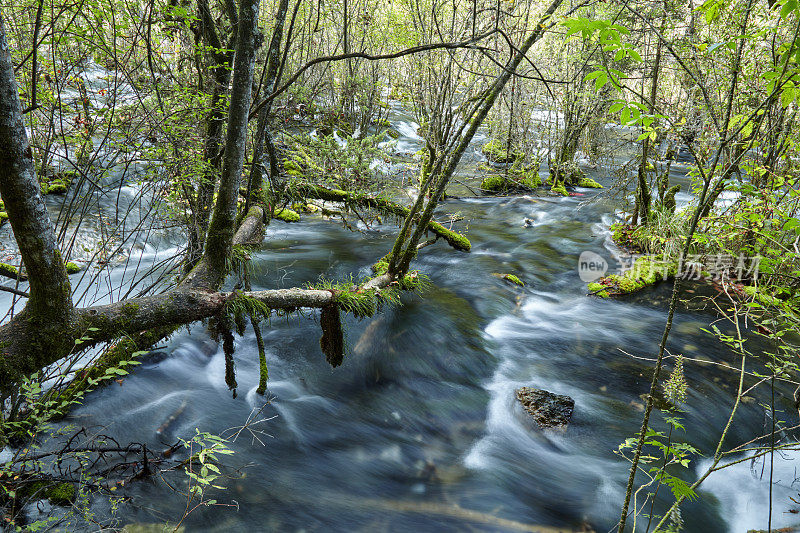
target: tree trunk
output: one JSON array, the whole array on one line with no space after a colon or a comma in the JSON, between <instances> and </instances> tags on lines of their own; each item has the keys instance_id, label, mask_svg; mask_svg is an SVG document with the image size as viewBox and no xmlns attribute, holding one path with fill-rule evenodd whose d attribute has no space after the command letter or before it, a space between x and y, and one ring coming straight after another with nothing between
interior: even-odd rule
<instances>
[{"instance_id":1,"label":"tree trunk","mask_svg":"<svg viewBox=\"0 0 800 533\"><path fill-rule=\"evenodd\" d=\"M225 111L222 106L228 88L230 77L229 67L233 58L232 52L224 52L207 0L198 0L198 9L203 39L206 45L211 48L213 88L209 103L209 111L206 121L206 133L204 141L204 170L197 188L197 192L193 202L192 226L189 230L189 249L185 267L188 273L195 266L202 256L204 249L207 230L213 206L214 195L221 164L223 131L225 123ZM237 18L235 12L229 14L232 24ZM235 39L235 33L228 46L230 49Z\"/></svg>"},{"instance_id":2,"label":"tree trunk","mask_svg":"<svg viewBox=\"0 0 800 533\"><path fill-rule=\"evenodd\" d=\"M260 42L260 34L257 28L259 5L258 0L241 0L231 95L230 101L228 126L222 172L216 205L209 228L205 255L215 276L213 286L221 284L226 274L226 263L231 254L242 169L244 164L248 117L251 100L255 52Z\"/></svg>"},{"instance_id":3,"label":"tree trunk","mask_svg":"<svg viewBox=\"0 0 800 533\"><path fill-rule=\"evenodd\" d=\"M263 155L265 146L269 158L270 170L269 176L274 190L279 170L276 151L269 127L269 122L271 111L271 102L261 109L258 117L256 137L253 150L253 164L248 182L246 211L249 206L254 194L258 193L263 187ZM278 7L273 33L269 48L269 55L267 61L264 89L265 94L271 94L279 82L278 77L278 71L280 60L280 53L285 21L288 9L288 0L280 0Z\"/></svg>"},{"instance_id":4,"label":"tree trunk","mask_svg":"<svg viewBox=\"0 0 800 533\"><path fill-rule=\"evenodd\" d=\"M28 335L20 335L15 342L33 344L39 356L29 361L28 367L40 367L46 351L63 349L63 340L55 333L70 324L73 318L73 309L70 284L47 208L43 200L35 169L32 152L24 125L21 104L2 18L0 18L0 190L29 281L29 299L25 310L14 319L19 323L24 323ZM0 386L7 376L0 369ZM16 359L8 363L14 365L27 362ZM5 353L5 345L0 345Z\"/></svg>"},{"instance_id":5,"label":"tree trunk","mask_svg":"<svg viewBox=\"0 0 800 533\"><path fill-rule=\"evenodd\" d=\"M442 158L435 167L431 182L436 184L436 189L419 217L415 230L401 254L400 248L403 244L404 235L410 228L417 216L424 200L424 191L421 190L417 201L410 211L393 250L389 272L393 274L402 275L407 272L410 264L416 254L416 248L429 223L432 219L434 210L458 164L463 154L487 116L504 87L514 74L528 51L544 34L548 26L548 22L563 0L553 0L537 24L536 28L517 50L493 83L486 96L478 105L477 111L471 119L467 128L450 154L442 154Z\"/></svg>"}]
</instances>

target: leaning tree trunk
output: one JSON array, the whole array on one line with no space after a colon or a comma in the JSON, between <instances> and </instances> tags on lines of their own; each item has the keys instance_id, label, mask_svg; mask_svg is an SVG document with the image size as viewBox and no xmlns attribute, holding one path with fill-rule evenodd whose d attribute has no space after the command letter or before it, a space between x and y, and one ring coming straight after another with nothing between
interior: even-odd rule
<instances>
[{"instance_id":1,"label":"leaning tree trunk","mask_svg":"<svg viewBox=\"0 0 800 533\"><path fill-rule=\"evenodd\" d=\"M550 5L537 23L536 28L515 52L512 57L503 68L483 99L477 103L474 114L468 122L466 129L461 135L452 151L448 154L444 153L434 167L429 183L421 186L417 200L407 216L400 234L395 243L390 260L389 274L404 275L408 270L411 262L416 255L417 247L421 238L433 217L433 212L461 158L476 133L483 123L506 84L512 77L530 49L544 34L549 27L548 22L563 0L553 0ZM420 210L424 202L425 194L430 185L436 186L430 199L419 216ZM405 239L413 223L418 218L416 229L406 244Z\"/></svg>"}]
</instances>

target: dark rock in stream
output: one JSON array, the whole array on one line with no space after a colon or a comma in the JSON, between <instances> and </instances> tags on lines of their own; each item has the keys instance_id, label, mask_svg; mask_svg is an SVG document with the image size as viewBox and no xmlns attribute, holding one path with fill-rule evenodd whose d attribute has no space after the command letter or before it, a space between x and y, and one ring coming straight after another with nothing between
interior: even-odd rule
<instances>
[{"instance_id":1,"label":"dark rock in stream","mask_svg":"<svg viewBox=\"0 0 800 533\"><path fill-rule=\"evenodd\" d=\"M529 387L523 387L516 390L516 397L526 411L534 420L540 428L552 428L565 429L569 422L574 410L575 401L570 397L565 395L559 395L540 389Z\"/></svg>"}]
</instances>

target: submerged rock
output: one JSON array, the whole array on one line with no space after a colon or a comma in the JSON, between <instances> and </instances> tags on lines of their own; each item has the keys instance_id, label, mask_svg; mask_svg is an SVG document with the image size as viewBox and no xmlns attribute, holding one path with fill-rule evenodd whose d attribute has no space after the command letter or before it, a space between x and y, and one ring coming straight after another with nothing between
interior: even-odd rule
<instances>
[{"instance_id":1,"label":"submerged rock","mask_svg":"<svg viewBox=\"0 0 800 533\"><path fill-rule=\"evenodd\" d=\"M564 429L568 424L573 413L575 402L571 397L552 393L544 390L530 387L523 387L516 390L516 397L527 412L541 428L557 428Z\"/></svg>"}]
</instances>

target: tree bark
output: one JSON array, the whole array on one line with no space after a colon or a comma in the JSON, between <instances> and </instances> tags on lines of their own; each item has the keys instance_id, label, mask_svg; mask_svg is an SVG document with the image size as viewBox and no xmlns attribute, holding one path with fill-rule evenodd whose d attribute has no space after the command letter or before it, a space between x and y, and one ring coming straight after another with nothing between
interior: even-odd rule
<instances>
[{"instance_id":1,"label":"tree bark","mask_svg":"<svg viewBox=\"0 0 800 533\"><path fill-rule=\"evenodd\" d=\"M221 284L226 274L226 265L232 249L238 198L242 171L245 157L248 117L251 100L255 53L261 37L257 27L259 4L258 0L241 0L236 49L229 111L228 130L226 140L222 174L216 204L208 232L205 256L215 276L214 285Z\"/></svg>"},{"instance_id":2,"label":"tree bark","mask_svg":"<svg viewBox=\"0 0 800 533\"><path fill-rule=\"evenodd\" d=\"M246 202L246 210L254 196L263 188L263 156L265 147L269 158L269 176L272 183L273 192L278 193L274 190L279 170L277 156L272 136L269 130L269 123L271 111L271 102L261 109L258 117L256 137L253 150L253 163L248 183ZM283 37L285 21L288 9L288 0L280 0L277 11L273 33L269 47L269 54L267 61L264 89L266 94L271 94L279 81L277 77L280 61L281 42Z\"/></svg>"},{"instance_id":3,"label":"tree bark","mask_svg":"<svg viewBox=\"0 0 800 533\"><path fill-rule=\"evenodd\" d=\"M189 247L186 265L187 271L191 270L201 258L205 247L205 240L213 205L213 199L220 167L222 151L222 137L225 120L225 112L222 106L228 88L230 77L229 66L233 58L233 54L222 50L222 43L215 28L215 23L207 0L198 0L198 11L204 42L211 48L213 88L209 103L209 111L206 121L206 133L204 141L204 155L203 160L206 166L197 188L197 192L193 203L192 226L189 230ZM235 37L234 33L228 46L234 45ZM230 20L235 21L235 12Z\"/></svg>"}]
</instances>

